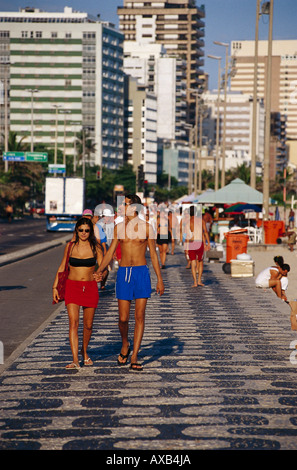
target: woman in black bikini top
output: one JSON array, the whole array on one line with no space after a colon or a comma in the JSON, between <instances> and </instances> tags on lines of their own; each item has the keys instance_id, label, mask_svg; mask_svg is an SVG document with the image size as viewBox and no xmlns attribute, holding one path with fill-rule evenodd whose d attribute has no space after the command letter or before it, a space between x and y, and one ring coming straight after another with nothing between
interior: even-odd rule
<instances>
[{"instance_id":1,"label":"woman in black bikini top","mask_svg":"<svg viewBox=\"0 0 297 470\"><path fill-rule=\"evenodd\" d=\"M62 262L58 269L53 287L53 298L54 302L59 302L58 292L56 288L58 280L58 273L64 270L69 246L71 243L71 255L69 258L69 274L66 282L65 299L69 320L69 337L71 349L73 357L73 362L65 367L68 369L80 369L78 354L78 337L79 315L80 307L83 307L84 315L83 322L84 326L83 331L83 342L81 350L85 366L90 366L94 364L87 353L87 349L91 335L94 315L99 299L98 286L93 276L95 271L101 264L103 257L102 250L94 235L93 225L90 219L83 217L77 221L75 229L75 238L74 242L69 242L65 249Z\"/></svg>"}]
</instances>

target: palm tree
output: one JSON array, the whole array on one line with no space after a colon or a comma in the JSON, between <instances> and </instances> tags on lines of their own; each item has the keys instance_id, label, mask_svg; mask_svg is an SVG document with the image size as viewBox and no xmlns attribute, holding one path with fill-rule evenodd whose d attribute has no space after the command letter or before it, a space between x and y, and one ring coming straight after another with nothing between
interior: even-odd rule
<instances>
[{"instance_id":1,"label":"palm tree","mask_svg":"<svg viewBox=\"0 0 297 470\"><path fill-rule=\"evenodd\" d=\"M2 202L6 200L12 202L17 207L21 209L26 201L28 201L33 188L42 188L43 176L43 168L39 163L15 162L11 162L9 166L9 171L5 173L3 172L0 173L0 194ZM16 132L10 130L8 138L8 151L23 152L28 151L28 144L24 142L25 136L20 138ZM1 204L0 205L0 211L1 209Z\"/></svg>"},{"instance_id":2,"label":"palm tree","mask_svg":"<svg viewBox=\"0 0 297 470\"><path fill-rule=\"evenodd\" d=\"M82 129L78 134L76 140L77 144L78 159L82 161L83 164L83 157L84 155L84 161L88 161L90 164L90 158L91 154L95 153L96 147L96 143L95 145L94 140L89 134L89 130L86 130ZM88 158L85 158L86 154Z\"/></svg>"},{"instance_id":3,"label":"palm tree","mask_svg":"<svg viewBox=\"0 0 297 470\"><path fill-rule=\"evenodd\" d=\"M28 143L24 142L24 139L26 139L26 136L19 138L17 132L13 131L11 131L9 132L8 141L8 150L11 151L21 151L25 152L26 151L29 149Z\"/></svg>"}]
</instances>

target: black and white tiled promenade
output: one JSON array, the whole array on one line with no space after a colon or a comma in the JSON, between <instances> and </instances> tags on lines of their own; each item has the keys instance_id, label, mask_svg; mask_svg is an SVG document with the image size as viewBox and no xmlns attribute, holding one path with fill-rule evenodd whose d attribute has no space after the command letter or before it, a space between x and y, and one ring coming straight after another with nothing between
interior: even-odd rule
<instances>
[{"instance_id":1,"label":"black and white tiled promenade","mask_svg":"<svg viewBox=\"0 0 297 470\"><path fill-rule=\"evenodd\" d=\"M60 450L64 449L141 450L276 449L297 449L297 362L292 344L297 335L290 328L290 314L288 306L277 299L273 293L255 289L253 278L233 279L222 271L222 264L205 264L204 275L205 288L191 288L192 280L190 271L185 269L184 256L181 252L167 258L167 268L162 270L166 291L161 298L154 294L148 303L145 332L140 355L144 365L144 372L131 372L128 367L117 367L117 356L121 347L117 321L117 305L114 295L112 275L108 282L108 289L101 296L96 315L89 353L94 362L94 367L82 367L80 372L65 370L65 365L72 361L68 340L68 318L64 308L0 377L0 449L23 449ZM130 321L132 342L133 314ZM156 277L151 269L153 287Z\"/></svg>"}]
</instances>

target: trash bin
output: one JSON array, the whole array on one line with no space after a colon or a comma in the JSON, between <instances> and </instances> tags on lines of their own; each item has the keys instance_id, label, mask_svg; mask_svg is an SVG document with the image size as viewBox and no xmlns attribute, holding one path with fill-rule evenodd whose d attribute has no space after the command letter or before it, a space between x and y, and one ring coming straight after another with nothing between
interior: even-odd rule
<instances>
[{"instance_id":1,"label":"trash bin","mask_svg":"<svg viewBox=\"0 0 297 470\"><path fill-rule=\"evenodd\" d=\"M249 238L249 237L246 233L242 232L243 233L229 231L231 232L229 232L225 234L226 242L226 263L231 263L229 262L233 259L237 259L237 254L247 253L247 246Z\"/></svg>"},{"instance_id":2,"label":"trash bin","mask_svg":"<svg viewBox=\"0 0 297 470\"><path fill-rule=\"evenodd\" d=\"M277 244L277 239L283 234L284 230L284 222L282 221L263 221L264 232L264 236L265 244Z\"/></svg>"}]
</instances>

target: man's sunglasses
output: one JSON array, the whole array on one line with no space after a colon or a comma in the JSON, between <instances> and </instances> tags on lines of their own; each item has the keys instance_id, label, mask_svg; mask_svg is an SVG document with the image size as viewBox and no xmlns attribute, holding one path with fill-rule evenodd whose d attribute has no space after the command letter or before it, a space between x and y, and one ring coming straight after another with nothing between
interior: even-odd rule
<instances>
[{"instance_id":1,"label":"man's sunglasses","mask_svg":"<svg viewBox=\"0 0 297 470\"><path fill-rule=\"evenodd\" d=\"M78 229L78 230L81 234L82 232L89 233L90 231L90 229Z\"/></svg>"}]
</instances>

